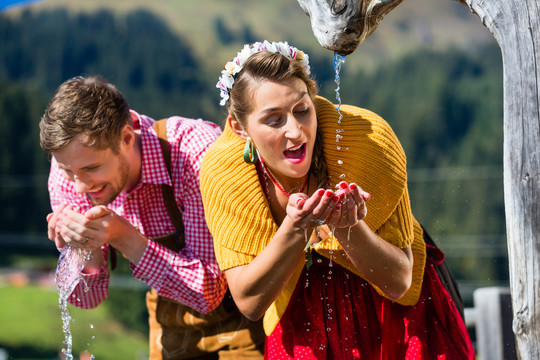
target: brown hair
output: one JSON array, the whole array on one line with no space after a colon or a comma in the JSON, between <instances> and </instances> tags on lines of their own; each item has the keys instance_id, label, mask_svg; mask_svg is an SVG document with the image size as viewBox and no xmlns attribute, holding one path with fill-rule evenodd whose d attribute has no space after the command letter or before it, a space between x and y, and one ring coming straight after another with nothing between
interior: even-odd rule
<instances>
[{"instance_id":1,"label":"brown hair","mask_svg":"<svg viewBox=\"0 0 540 360\"><path fill-rule=\"evenodd\" d=\"M311 79L299 62L294 59L279 54L268 51L261 51L250 56L243 65L242 69L236 76L227 103L230 116L239 122L245 130L246 126L246 118L253 110L253 101L251 95L255 86L262 81L267 81L282 82L296 76L305 83L307 88L308 94L313 101L318 93L318 87L315 81ZM310 171L316 178L318 187L327 187L327 178L326 163L323 152L322 136L318 127L314 146L312 162Z\"/></svg>"},{"instance_id":2,"label":"brown hair","mask_svg":"<svg viewBox=\"0 0 540 360\"><path fill-rule=\"evenodd\" d=\"M87 77L79 76L66 81L61 84L48 106L40 122L40 145L46 152L53 152L61 149L79 135L84 135L84 142L86 146L102 150L108 148L118 152L122 128L127 124L131 125L129 106L126 100L116 87L100 76L96 75Z\"/></svg>"}]
</instances>

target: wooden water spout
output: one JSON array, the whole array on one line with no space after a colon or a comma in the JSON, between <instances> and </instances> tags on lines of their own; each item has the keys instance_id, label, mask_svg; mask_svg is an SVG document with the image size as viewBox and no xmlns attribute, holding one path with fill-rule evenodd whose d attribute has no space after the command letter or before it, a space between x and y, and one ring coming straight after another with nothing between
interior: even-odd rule
<instances>
[{"instance_id":1,"label":"wooden water spout","mask_svg":"<svg viewBox=\"0 0 540 360\"><path fill-rule=\"evenodd\" d=\"M504 191L512 302L514 319L513 324L518 352L521 360L540 360L540 2L536 0L459 0L473 11L493 35L501 48L504 78ZM298 0L299 4L311 18L312 30L320 44L326 48L344 55L352 53L361 42L374 31L384 15L399 4L402 0Z\"/></svg>"}]
</instances>

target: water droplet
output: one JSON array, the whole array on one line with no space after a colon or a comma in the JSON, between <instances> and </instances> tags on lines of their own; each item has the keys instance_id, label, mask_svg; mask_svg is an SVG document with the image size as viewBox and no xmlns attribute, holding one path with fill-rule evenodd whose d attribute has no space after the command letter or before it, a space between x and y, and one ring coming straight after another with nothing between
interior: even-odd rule
<instances>
[{"instance_id":1,"label":"water droplet","mask_svg":"<svg viewBox=\"0 0 540 360\"><path fill-rule=\"evenodd\" d=\"M338 160L337 163L341 165L342 163L343 165L343 161L342 160Z\"/></svg>"}]
</instances>

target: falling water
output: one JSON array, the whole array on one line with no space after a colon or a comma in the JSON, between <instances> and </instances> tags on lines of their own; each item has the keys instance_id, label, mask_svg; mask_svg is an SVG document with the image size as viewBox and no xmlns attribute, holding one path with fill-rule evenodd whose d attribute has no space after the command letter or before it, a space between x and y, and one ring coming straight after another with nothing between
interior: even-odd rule
<instances>
[{"instance_id":1,"label":"falling water","mask_svg":"<svg viewBox=\"0 0 540 360\"><path fill-rule=\"evenodd\" d=\"M56 270L55 277L57 288L59 295L59 303L63 325L63 330L65 337L64 343L67 347L61 350L65 355L67 360L73 360L72 349L72 337L70 325L71 319L68 309L68 303L67 299L78 284L82 279L81 272L90 255L90 251L84 249L72 247L68 245L62 249L60 255Z\"/></svg>"},{"instance_id":2,"label":"falling water","mask_svg":"<svg viewBox=\"0 0 540 360\"><path fill-rule=\"evenodd\" d=\"M334 60L333 64L335 72L336 94L336 98L338 102L338 105L336 109L337 110L339 114L338 125L342 124L341 123L342 115L340 111L341 106L340 87L340 73L342 65L345 61L345 56L343 56L337 53L336 52L334 56Z\"/></svg>"},{"instance_id":3,"label":"falling water","mask_svg":"<svg viewBox=\"0 0 540 360\"><path fill-rule=\"evenodd\" d=\"M335 52L333 65L335 73L336 93L336 97L338 104L336 108L338 112L339 116L338 121L338 127L336 130L336 144L337 150L341 150L341 146L339 145L339 141L343 138L342 134L344 130L340 128L341 122L343 116L341 112L341 105L342 105L340 93L340 73L342 65L345 61L345 57ZM345 178L345 174L343 173L339 176L340 180ZM343 163L342 159L336 162L341 166Z\"/></svg>"}]
</instances>

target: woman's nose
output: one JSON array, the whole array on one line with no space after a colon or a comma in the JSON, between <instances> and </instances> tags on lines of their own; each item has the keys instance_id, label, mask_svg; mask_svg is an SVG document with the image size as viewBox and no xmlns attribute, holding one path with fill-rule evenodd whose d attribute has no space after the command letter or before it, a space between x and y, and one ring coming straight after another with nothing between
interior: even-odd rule
<instances>
[{"instance_id":1,"label":"woman's nose","mask_svg":"<svg viewBox=\"0 0 540 360\"><path fill-rule=\"evenodd\" d=\"M297 139L301 137L303 132L301 124L291 115L288 120L287 125L287 136L292 139Z\"/></svg>"}]
</instances>

